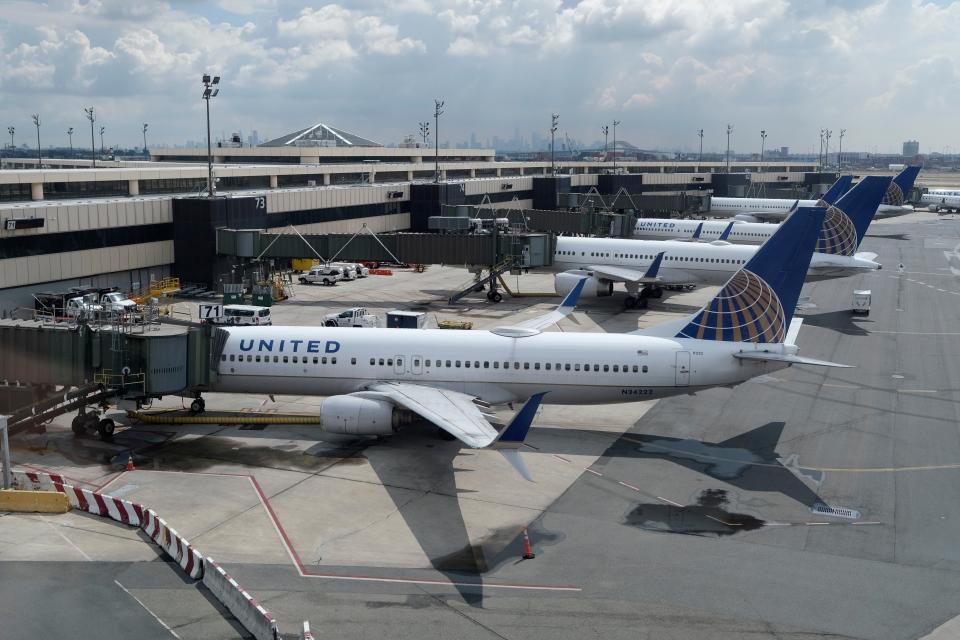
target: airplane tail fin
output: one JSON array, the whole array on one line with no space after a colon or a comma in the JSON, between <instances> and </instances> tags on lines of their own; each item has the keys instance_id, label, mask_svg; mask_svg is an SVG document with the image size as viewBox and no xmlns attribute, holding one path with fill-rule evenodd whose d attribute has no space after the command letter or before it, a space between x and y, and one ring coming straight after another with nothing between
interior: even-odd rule
<instances>
[{"instance_id":1,"label":"airplane tail fin","mask_svg":"<svg viewBox=\"0 0 960 640\"><path fill-rule=\"evenodd\" d=\"M826 214L824 207L799 209L788 217L742 268L733 275L719 292L706 306L689 318L687 323L675 337L734 342L784 343Z\"/></svg>"},{"instance_id":2,"label":"airplane tail fin","mask_svg":"<svg viewBox=\"0 0 960 640\"><path fill-rule=\"evenodd\" d=\"M911 165L902 170L891 182L881 204L897 206L901 206L905 204L907 195L912 190L915 180L919 173L922 167L915 165Z\"/></svg>"},{"instance_id":3,"label":"airplane tail fin","mask_svg":"<svg viewBox=\"0 0 960 640\"><path fill-rule=\"evenodd\" d=\"M848 256L854 255L876 213L877 208L888 189L890 178L883 176L867 176L842 197L833 205L828 207L826 219L822 228L816 251L824 254Z\"/></svg>"},{"instance_id":4,"label":"airplane tail fin","mask_svg":"<svg viewBox=\"0 0 960 640\"><path fill-rule=\"evenodd\" d=\"M820 199L829 205L833 204L848 191L852 182L852 175L842 175L837 180Z\"/></svg>"}]
</instances>

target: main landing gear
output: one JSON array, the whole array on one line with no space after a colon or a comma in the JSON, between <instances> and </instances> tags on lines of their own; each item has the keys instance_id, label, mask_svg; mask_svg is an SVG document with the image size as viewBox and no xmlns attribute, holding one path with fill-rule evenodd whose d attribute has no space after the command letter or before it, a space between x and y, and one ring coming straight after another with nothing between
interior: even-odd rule
<instances>
[{"instance_id":1,"label":"main landing gear","mask_svg":"<svg viewBox=\"0 0 960 640\"><path fill-rule=\"evenodd\" d=\"M205 401L198 392L193 400L190 405L190 409L191 413L196 414L205 413Z\"/></svg>"},{"instance_id":2,"label":"main landing gear","mask_svg":"<svg viewBox=\"0 0 960 640\"><path fill-rule=\"evenodd\" d=\"M82 407L71 423L71 428L74 434L78 436L84 435L95 430L102 441L111 441L115 431L115 421L109 418L100 418L100 414L95 411L86 412Z\"/></svg>"},{"instance_id":3,"label":"main landing gear","mask_svg":"<svg viewBox=\"0 0 960 640\"><path fill-rule=\"evenodd\" d=\"M625 309L633 309L637 308L644 309L648 307L648 298L661 298L663 294L663 289L658 286L653 286L647 285L637 293L627 291L628 295L624 302Z\"/></svg>"}]
</instances>

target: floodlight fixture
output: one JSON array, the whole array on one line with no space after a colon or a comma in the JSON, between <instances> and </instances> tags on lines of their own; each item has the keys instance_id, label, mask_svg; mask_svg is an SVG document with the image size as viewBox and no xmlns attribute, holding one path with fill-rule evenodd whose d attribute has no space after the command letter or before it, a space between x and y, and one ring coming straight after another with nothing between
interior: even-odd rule
<instances>
[{"instance_id":1,"label":"floodlight fixture","mask_svg":"<svg viewBox=\"0 0 960 640\"><path fill-rule=\"evenodd\" d=\"M94 109L92 106L88 108L83 108L87 118L90 122L91 140L91 152L92 168L96 167L95 145L94 136L94 123L96 120Z\"/></svg>"},{"instance_id":2,"label":"floodlight fixture","mask_svg":"<svg viewBox=\"0 0 960 640\"><path fill-rule=\"evenodd\" d=\"M212 163L212 149L210 123L210 100L218 95L219 91L220 76L214 76L211 81L211 75L205 73L202 77L202 82L204 86L204 90L202 98L206 103L207 138L208 160L208 197L214 197L215 183L213 176Z\"/></svg>"}]
</instances>

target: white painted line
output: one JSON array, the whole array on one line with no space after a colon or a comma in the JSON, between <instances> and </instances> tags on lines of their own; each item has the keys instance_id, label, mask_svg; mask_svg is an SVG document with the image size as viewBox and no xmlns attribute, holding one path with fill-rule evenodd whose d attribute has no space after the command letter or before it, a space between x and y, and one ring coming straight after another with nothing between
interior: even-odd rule
<instances>
[{"instance_id":1,"label":"white painted line","mask_svg":"<svg viewBox=\"0 0 960 640\"><path fill-rule=\"evenodd\" d=\"M624 482L622 481L618 481L618 484L639 492L640 490L639 488L632 485Z\"/></svg>"},{"instance_id":2,"label":"white painted line","mask_svg":"<svg viewBox=\"0 0 960 640\"><path fill-rule=\"evenodd\" d=\"M805 524L809 526L828 525L832 523L828 522L806 522Z\"/></svg>"},{"instance_id":3,"label":"white painted line","mask_svg":"<svg viewBox=\"0 0 960 640\"><path fill-rule=\"evenodd\" d=\"M88 561L92 561L89 555L82 550L61 531L60 532L59 527L48 520L44 519L43 521L47 524L65 541L78 552Z\"/></svg>"},{"instance_id":4,"label":"white painted line","mask_svg":"<svg viewBox=\"0 0 960 640\"><path fill-rule=\"evenodd\" d=\"M656 496L657 499L677 507L681 507L684 506L680 504L668 499L658 496Z\"/></svg>"},{"instance_id":5,"label":"white painted line","mask_svg":"<svg viewBox=\"0 0 960 640\"><path fill-rule=\"evenodd\" d=\"M425 585L440 586L457 586L476 587L486 589L494 588L498 589L517 590L570 592L581 592L583 588L571 586L556 586L546 585L542 586L517 584L502 584L483 582L461 582L441 580L395 578L379 577L353 576L330 574L320 574L304 573L303 577L312 578L351 581Z\"/></svg>"},{"instance_id":6,"label":"white painted line","mask_svg":"<svg viewBox=\"0 0 960 640\"><path fill-rule=\"evenodd\" d=\"M850 524L852 525L878 525L883 524L882 522L878 521L862 521L858 522L854 522Z\"/></svg>"},{"instance_id":7,"label":"white painted line","mask_svg":"<svg viewBox=\"0 0 960 640\"><path fill-rule=\"evenodd\" d=\"M597 476L602 477L603 477L603 474L593 470L589 468L586 468L585 471Z\"/></svg>"},{"instance_id":8,"label":"white painted line","mask_svg":"<svg viewBox=\"0 0 960 640\"><path fill-rule=\"evenodd\" d=\"M836 384L830 383L825 383L821 386L832 388L852 390L860 389L860 387L855 385Z\"/></svg>"},{"instance_id":9,"label":"white painted line","mask_svg":"<svg viewBox=\"0 0 960 640\"><path fill-rule=\"evenodd\" d=\"M118 581L114 580L115 584L134 600L170 633L174 637L179 639L181 637L175 632L161 619L154 613L140 600Z\"/></svg>"},{"instance_id":10,"label":"white painted line","mask_svg":"<svg viewBox=\"0 0 960 640\"><path fill-rule=\"evenodd\" d=\"M937 288L937 291L940 292L947 292L943 289Z\"/></svg>"},{"instance_id":11,"label":"white painted line","mask_svg":"<svg viewBox=\"0 0 960 640\"><path fill-rule=\"evenodd\" d=\"M563 457L556 454L552 454L553 456L554 457L566 463L570 463L571 461Z\"/></svg>"},{"instance_id":12,"label":"white painted line","mask_svg":"<svg viewBox=\"0 0 960 640\"><path fill-rule=\"evenodd\" d=\"M786 523L772 522L768 522L763 525L764 526L792 526L793 523Z\"/></svg>"},{"instance_id":13,"label":"white painted line","mask_svg":"<svg viewBox=\"0 0 960 640\"><path fill-rule=\"evenodd\" d=\"M703 514L710 519L725 525L726 526L743 526L739 523L732 523L724 521L714 517L707 514Z\"/></svg>"},{"instance_id":14,"label":"white painted line","mask_svg":"<svg viewBox=\"0 0 960 640\"><path fill-rule=\"evenodd\" d=\"M934 394L939 392L938 390L920 389L897 389L897 393L906 393L929 394Z\"/></svg>"}]
</instances>

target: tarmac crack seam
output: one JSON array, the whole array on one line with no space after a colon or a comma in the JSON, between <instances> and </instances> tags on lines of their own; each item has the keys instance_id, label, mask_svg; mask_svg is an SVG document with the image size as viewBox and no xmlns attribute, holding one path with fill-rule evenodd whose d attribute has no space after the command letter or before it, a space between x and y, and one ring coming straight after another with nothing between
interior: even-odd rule
<instances>
[{"instance_id":1,"label":"tarmac crack seam","mask_svg":"<svg viewBox=\"0 0 960 640\"><path fill-rule=\"evenodd\" d=\"M502 640L510 640L508 638L483 623L468 615L464 612L454 607L444 600L422 588L423 587L417 584L417 588L429 597L439 603L441 607L449 610L465 619L469 622L475 625Z\"/></svg>"}]
</instances>

